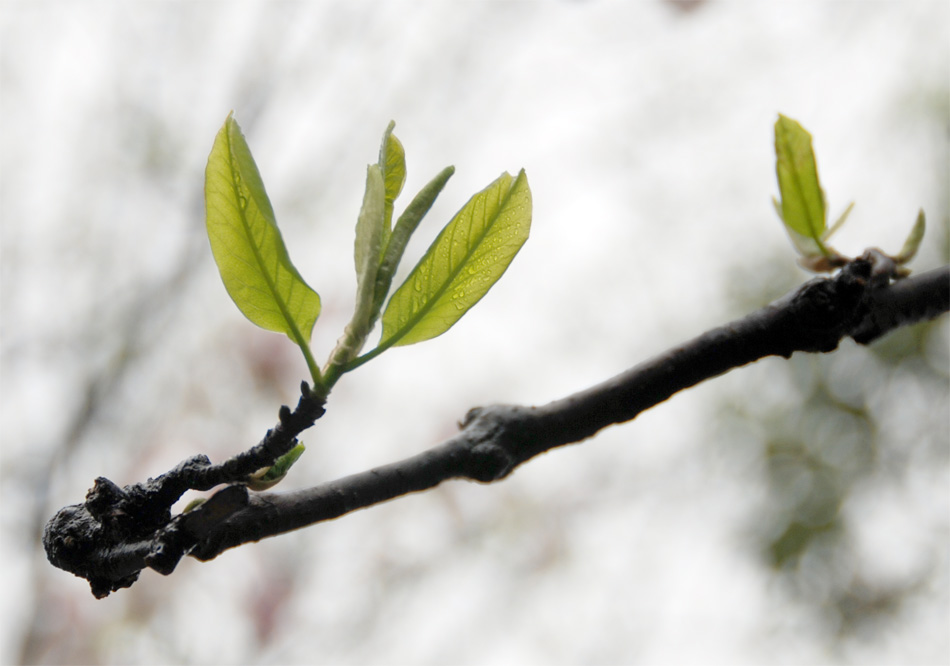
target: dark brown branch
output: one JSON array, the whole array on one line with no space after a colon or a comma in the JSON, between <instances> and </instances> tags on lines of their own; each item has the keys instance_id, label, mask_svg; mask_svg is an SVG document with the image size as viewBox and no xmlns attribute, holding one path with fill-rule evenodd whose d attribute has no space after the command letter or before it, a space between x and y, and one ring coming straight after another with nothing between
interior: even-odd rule
<instances>
[{"instance_id":1,"label":"dark brown branch","mask_svg":"<svg viewBox=\"0 0 950 666\"><path fill-rule=\"evenodd\" d=\"M909 279L897 281L888 288L874 291L869 298L867 315L851 335L856 342L866 345L896 328L935 318L948 310L950 299L950 269L944 267L929 271Z\"/></svg>"},{"instance_id":2,"label":"dark brown branch","mask_svg":"<svg viewBox=\"0 0 950 666\"><path fill-rule=\"evenodd\" d=\"M502 479L518 466L543 452L590 437L604 427L629 420L679 391L769 355L789 357L795 352L829 352L846 336L865 344L897 327L936 317L950 309L950 267L891 283L895 267L890 259L873 249L849 264L833 278L815 279L765 308L666 352L596 386L540 407L497 405L469 410L456 437L411 458L297 492L249 494L240 479L290 449L297 435L323 413L323 405L308 400L307 386L295 412L281 409L281 422L258 446L217 467L200 455L153 481L121 489L100 477L84 504L63 508L49 523L43 538L53 564L88 579L96 597L132 584L144 566L168 575L185 553L206 561L227 549L317 523L409 493L423 491L451 478L463 478L486 483ZM220 483L232 483L191 513L170 517L170 507L187 488L206 489Z\"/></svg>"},{"instance_id":3,"label":"dark brown branch","mask_svg":"<svg viewBox=\"0 0 950 666\"><path fill-rule=\"evenodd\" d=\"M628 421L681 390L767 356L790 357L794 351L827 352L836 349L840 340L856 331L869 331L869 321L876 321L880 302L891 312L900 308L900 314L890 314L886 326L875 324L875 338L896 327L935 317L950 309L950 268L946 267L888 285L875 277L876 258L866 254L832 279L816 279L761 310L668 351L598 385L538 408L498 404L469 411L458 434L438 446L416 456L305 490L252 495L247 507L208 531L191 555L206 561L226 549L327 520L413 492L427 490L450 478L463 478L488 483L505 477L517 466L548 450L585 439L607 426Z\"/></svg>"},{"instance_id":4,"label":"dark brown branch","mask_svg":"<svg viewBox=\"0 0 950 666\"><path fill-rule=\"evenodd\" d=\"M247 476L272 464L296 445L299 433L308 428L324 413L324 400L312 396L305 381L301 387L302 396L293 412L284 405L279 411L279 422L257 445L218 465L213 465L205 455L194 456L157 478L122 488L103 477L97 478L84 503L63 507L45 526L43 540L49 561L56 566L89 580L94 596L101 598L118 589L131 586L146 565L164 574L171 573L182 556L197 544L197 535L247 504L247 489L242 485L233 485L216 494L197 510L171 518L171 506L188 490L207 490L222 484L243 484Z\"/></svg>"}]
</instances>

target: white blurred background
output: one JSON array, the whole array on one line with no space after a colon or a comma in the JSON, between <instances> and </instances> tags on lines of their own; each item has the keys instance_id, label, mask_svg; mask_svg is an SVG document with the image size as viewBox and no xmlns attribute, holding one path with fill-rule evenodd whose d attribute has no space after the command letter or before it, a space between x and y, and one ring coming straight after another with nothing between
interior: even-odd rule
<instances>
[{"instance_id":1,"label":"white blurred background","mask_svg":"<svg viewBox=\"0 0 950 666\"><path fill-rule=\"evenodd\" d=\"M834 246L853 255L872 245L896 252L922 206L930 227L914 269L947 263L950 166L950 4L935 2L567 2L58 2L10 0L0 5L0 203L3 626L3 663L648 664L946 663L950 658L950 463L947 318L895 334L867 349L846 342L834 355L763 361L692 390L592 440L541 456L498 485L451 483L322 525L227 552L209 564L187 559L167 578L147 570L133 587L96 602L86 582L49 566L38 539L42 526L59 506L80 501L97 475L124 485L154 476L196 452L221 460L257 442L308 373L292 343L245 322L220 284L203 229L202 172L216 132L232 108L255 154L293 260L325 305L311 345L322 362L348 318L353 301L352 235L367 165L390 118L407 151L409 177L402 204L447 163L458 169L411 245L403 275L454 211L501 172L526 168L535 201L532 236L501 282L450 333L425 344L392 350L339 382L323 419L302 437L309 450L282 487L304 487L414 454L450 436L469 407L494 402L540 404L600 381L662 350L758 307L805 280L768 199L775 192L772 124L780 111L811 130L833 217L852 199L858 204Z\"/></svg>"}]
</instances>

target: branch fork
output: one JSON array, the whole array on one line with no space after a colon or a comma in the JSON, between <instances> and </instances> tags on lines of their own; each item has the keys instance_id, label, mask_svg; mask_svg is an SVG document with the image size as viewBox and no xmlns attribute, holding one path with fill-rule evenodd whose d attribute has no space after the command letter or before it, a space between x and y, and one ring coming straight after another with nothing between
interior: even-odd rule
<instances>
[{"instance_id":1,"label":"branch fork","mask_svg":"<svg viewBox=\"0 0 950 666\"><path fill-rule=\"evenodd\" d=\"M248 504L247 478L263 467L268 467L296 445L299 433L308 428L324 413L324 401L313 396L307 383L301 385L302 395L294 411L283 405L279 411L279 423L255 446L217 465L211 463L207 456L197 455L180 463L176 467L154 479L121 488L105 477L97 478L84 503L65 506L45 526L43 540L49 561L56 566L88 580L95 597L102 598L114 591L132 585L143 568L151 568L165 575L172 573L182 557L188 553L208 530ZM187 490L204 491L223 484L228 486L192 510L172 517L171 508Z\"/></svg>"}]
</instances>

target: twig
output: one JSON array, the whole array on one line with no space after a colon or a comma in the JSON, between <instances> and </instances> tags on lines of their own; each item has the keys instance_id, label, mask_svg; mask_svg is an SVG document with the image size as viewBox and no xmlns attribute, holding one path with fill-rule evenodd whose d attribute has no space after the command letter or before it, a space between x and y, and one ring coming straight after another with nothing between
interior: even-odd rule
<instances>
[{"instance_id":1,"label":"twig","mask_svg":"<svg viewBox=\"0 0 950 666\"><path fill-rule=\"evenodd\" d=\"M323 414L323 405L309 400L307 386L295 412L282 407L280 424L255 448L215 467L203 455L191 459L155 480L121 489L100 477L84 504L65 507L48 524L43 538L51 563L88 579L97 598L133 583L144 566L168 575L185 553L207 561L227 549L300 528L404 495L429 489L448 479L461 478L487 483L503 479L518 466L543 452L591 437L603 427L628 421L684 389L767 356L789 357L795 352L830 352L847 336L865 345L893 329L935 317L950 310L950 266L894 282L895 266L881 253L871 249L832 277L812 280L777 301L737 321L705 333L594 387L539 407L496 405L471 409L460 425L460 432L438 446L410 458L304 490L285 493L248 494L240 479L292 448L295 436ZM195 510L172 518L169 508L187 488L206 489L221 483L232 483Z\"/></svg>"},{"instance_id":2,"label":"twig","mask_svg":"<svg viewBox=\"0 0 950 666\"><path fill-rule=\"evenodd\" d=\"M121 488L104 477L97 478L84 503L64 507L46 524L43 539L49 561L56 566L88 580L95 596L101 598L118 589L131 586L146 566L167 575L172 572L183 555L196 545L198 536L247 504L246 476L271 465L296 445L296 437L324 414L324 402L313 397L307 383L302 382L302 395L295 410L282 406L279 411L279 422L257 445L216 466L204 455L195 456L178 464L174 469L154 479ZM171 506L188 490L207 490L222 484L232 484L193 511L171 517Z\"/></svg>"}]
</instances>

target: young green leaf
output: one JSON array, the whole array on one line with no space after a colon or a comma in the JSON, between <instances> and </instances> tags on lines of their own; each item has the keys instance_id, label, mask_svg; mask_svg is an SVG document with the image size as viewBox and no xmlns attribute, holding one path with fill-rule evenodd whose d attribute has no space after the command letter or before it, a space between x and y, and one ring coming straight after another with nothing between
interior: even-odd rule
<instances>
[{"instance_id":1,"label":"young green leaf","mask_svg":"<svg viewBox=\"0 0 950 666\"><path fill-rule=\"evenodd\" d=\"M227 292L240 310L250 321L265 329L286 334L303 349L312 372L317 369L309 353L308 341L321 307L319 296L304 281L292 263L277 226L275 216L253 157L237 123L230 113L216 137L207 165L205 190L207 230L213 254Z\"/></svg>"},{"instance_id":2,"label":"young green leaf","mask_svg":"<svg viewBox=\"0 0 950 666\"><path fill-rule=\"evenodd\" d=\"M855 203L851 202L841 214L831 227L830 226L823 235L823 240L826 241L839 229L843 226L854 207Z\"/></svg>"},{"instance_id":3,"label":"young green leaf","mask_svg":"<svg viewBox=\"0 0 950 666\"><path fill-rule=\"evenodd\" d=\"M904 264L910 261L916 255L925 232L925 215L923 210L921 209L913 227L900 252L894 259L899 264Z\"/></svg>"},{"instance_id":4,"label":"young green leaf","mask_svg":"<svg viewBox=\"0 0 950 666\"><path fill-rule=\"evenodd\" d=\"M505 271L528 237L532 213L531 196L524 170L514 179L506 172L485 189L473 196L441 232L403 284L392 296L382 317L383 330L377 353L391 346L412 344L441 335L463 316L467 310L480 300Z\"/></svg>"},{"instance_id":5,"label":"young green leaf","mask_svg":"<svg viewBox=\"0 0 950 666\"><path fill-rule=\"evenodd\" d=\"M385 221L385 187L382 172L378 165L370 165L367 169L367 177L363 203L358 217L354 250L357 278L357 301L352 323L364 336L369 330L361 331L367 327L371 316L377 273L382 252L383 232Z\"/></svg>"},{"instance_id":6,"label":"young green leaf","mask_svg":"<svg viewBox=\"0 0 950 666\"><path fill-rule=\"evenodd\" d=\"M788 229L798 235L813 240L822 254L828 254L822 242L826 226L826 215L824 195L819 182L816 163L812 147L812 137L799 123L780 114L775 126L776 171L781 197L781 218Z\"/></svg>"},{"instance_id":7,"label":"young green leaf","mask_svg":"<svg viewBox=\"0 0 950 666\"><path fill-rule=\"evenodd\" d=\"M808 258L813 257L822 258L825 256L822 250L823 245L817 240L809 236L802 235L790 227L786 225L786 231L793 245L803 257Z\"/></svg>"},{"instance_id":8,"label":"young green leaf","mask_svg":"<svg viewBox=\"0 0 950 666\"><path fill-rule=\"evenodd\" d=\"M382 248L387 244L392 225L394 202L401 192L405 181L407 172L406 168L405 151L400 141L392 134L395 124L392 120L385 131L380 150L378 164L384 177L385 191L385 218Z\"/></svg>"},{"instance_id":9,"label":"young green leaf","mask_svg":"<svg viewBox=\"0 0 950 666\"><path fill-rule=\"evenodd\" d=\"M247 477L247 485L249 489L256 491L261 491L269 489L284 479L292 466L298 460L305 450L305 446L301 443L299 443L285 454L277 459L272 466L261 469Z\"/></svg>"},{"instance_id":10,"label":"young green leaf","mask_svg":"<svg viewBox=\"0 0 950 666\"><path fill-rule=\"evenodd\" d=\"M182 513L187 513L197 508L206 502L208 498L200 497L192 500L184 507Z\"/></svg>"},{"instance_id":11,"label":"young green leaf","mask_svg":"<svg viewBox=\"0 0 950 666\"><path fill-rule=\"evenodd\" d=\"M357 355L364 344L378 313L378 309L375 305L374 294L381 250L384 223L385 187L381 167L377 164L367 166L367 177L363 203L358 217L354 250L357 278L357 292L354 312L332 352L323 370L324 387L329 388L337 381L345 365Z\"/></svg>"},{"instance_id":12,"label":"young green leaf","mask_svg":"<svg viewBox=\"0 0 950 666\"><path fill-rule=\"evenodd\" d=\"M444 169L419 192L400 217L392 231L377 274L373 312L378 314L391 286L392 280L410 237L429 210L449 179L454 173L454 167L450 166Z\"/></svg>"}]
</instances>

